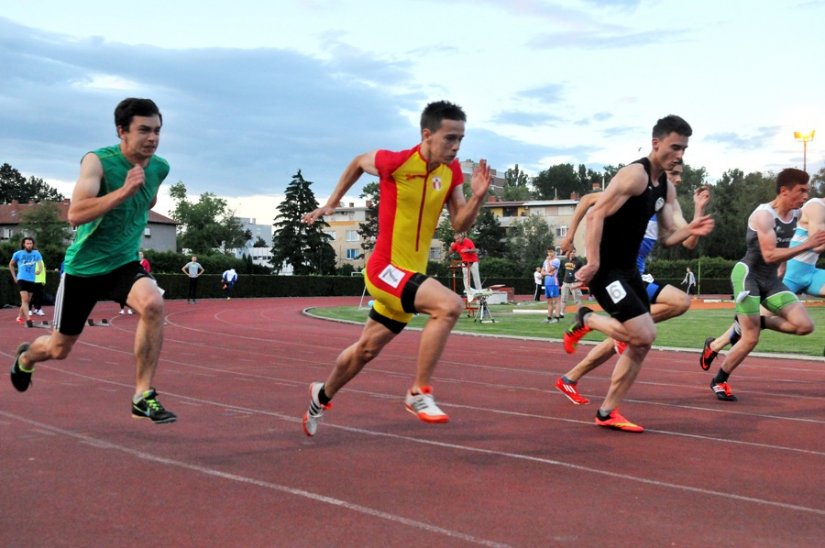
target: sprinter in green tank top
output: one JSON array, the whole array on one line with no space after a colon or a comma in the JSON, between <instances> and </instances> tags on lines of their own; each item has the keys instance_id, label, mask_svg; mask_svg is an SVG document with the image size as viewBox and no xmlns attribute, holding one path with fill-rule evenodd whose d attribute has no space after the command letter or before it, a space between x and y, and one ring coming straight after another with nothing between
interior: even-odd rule
<instances>
[{"instance_id":1,"label":"sprinter in green tank top","mask_svg":"<svg viewBox=\"0 0 825 548\"><path fill-rule=\"evenodd\" d=\"M55 306L55 325L52 333L20 345L11 370L12 385L20 392L28 389L35 364L52 359L64 359L69 355L97 301L110 300L129 305L140 317L135 337L136 387L132 402L132 417L159 423L172 423L177 417L161 405L152 384L162 343L162 328L164 309L162 295L155 281L139 263L139 249L149 210L156 204L158 188L169 172L169 163L154 154L159 143L162 117L157 105L149 99L127 98L115 108L115 123L120 144L87 153L83 158L68 213L69 221L77 230L75 241L66 252L64 273L58 291Z\"/></svg>"}]
</instances>

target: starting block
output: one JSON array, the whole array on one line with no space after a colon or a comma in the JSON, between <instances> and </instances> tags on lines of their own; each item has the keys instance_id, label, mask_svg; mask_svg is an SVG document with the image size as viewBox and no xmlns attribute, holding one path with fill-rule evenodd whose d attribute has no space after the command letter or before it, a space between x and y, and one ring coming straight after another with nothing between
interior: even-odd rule
<instances>
[{"instance_id":1,"label":"starting block","mask_svg":"<svg viewBox=\"0 0 825 548\"><path fill-rule=\"evenodd\" d=\"M88 319L87 320L87 324L92 327L110 327L110 323L107 318L106 320L105 318L98 321L96 321L91 318L90 318Z\"/></svg>"},{"instance_id":2,"label":"starting block","mask_svg":"<svg viewBox=\"0 0 825 548\"><path fill-rule=\"evenodd\" d=\"M51 326L48 320L37 321L29 319L25 321L26 328L39 328L50 329Z\"/></svg>"}]
</instances>

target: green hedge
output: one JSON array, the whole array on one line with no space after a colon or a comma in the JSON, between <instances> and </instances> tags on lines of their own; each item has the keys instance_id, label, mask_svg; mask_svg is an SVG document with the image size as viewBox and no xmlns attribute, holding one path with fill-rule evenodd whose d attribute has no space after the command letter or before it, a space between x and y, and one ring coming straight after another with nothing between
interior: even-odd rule
<instances>
[{"instance_id":1,"label":"green hedge","mask_svg":"<svg viewBox=\"0 0 825 548\"><path fill-rule=\"evenodd\" d=\"M243 298L260 297L328 296L360 296L365 288L362 276L284 276L240 274L238 282L233 291L233 297ZM182 274L160 274L155 275L159 285L164 289L166 299L186 299L188 292L188 277ZM500 284L514 288L516 295L533 294L534 286L533 278L485 277L482 271L485 286ZM699 280L701 293L729 295L731 291L730 280L727 276L734 261L730 261L725 277L708 277L703 274ZM8 269L0 269L0 305L19 306L19 294ZM204 274L199 278L198 293L199 298L218 298L223 296L220 274ZM684 277L684 267L677 264L669 265L667 270L654 262L650 269L658 281L678 286ZM59 274L55 271L48 271L46 292L55 295L59 283ZM453 287L450 275L434 277L447 287ZM463 283L459 272L456 278L456 287L460 293L463 288ZM679 276L668 276L666 272L679 272Z\"/></svg>"}]
</instances>

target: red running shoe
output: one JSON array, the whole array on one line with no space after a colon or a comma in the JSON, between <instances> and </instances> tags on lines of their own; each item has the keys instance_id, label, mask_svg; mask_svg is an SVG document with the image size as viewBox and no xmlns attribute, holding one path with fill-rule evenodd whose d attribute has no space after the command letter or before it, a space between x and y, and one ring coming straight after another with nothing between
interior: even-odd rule
<instances>
[{"instance_id":1,"label":"red running shoe","mask_svg":"<svg viewBox=\"0 0 825 548\"><path fill-rule=\"evenodd\" d=\"M618 355L622 355L623 353L626 349L628 345L627 343L621 341L615 340L614 343L614 348L616 352Z\"/></svg>"},{"instance_id":2,"label":"red running shoe","mask_svg":"<svg viewBox=\"0 0 825 548\"><path fill-rule=\"evenodd\" d=\"M717 352L712 350L710 345L714 341L714 337L707 337L704 343L703 350L699 360L700 366L702 369L706 371L710 368L713 361L718 354Z\"/></svg>"},{"instance_id":3,"label":"red running shoe","mask_svg":"<svg viewBox=\"0 0 825 548\"><path fill-rule=\"evenodd\" d=\"M719 400L726 401L737 401L737 397L733 394L729 385L727 382L718 383L711 379L710 387Z\"/></svg>"},{"instance_id":4,"label":"red running shoe","mask_svg":"<svg viewBox=\"0 0 825 548\"><path fill-rule=\"evenodd\" d=\"M619 413L618 409L614 409L610 414L608 418L603 420L599 418L598 412L595 420L595 424L605 427L628 432L640 433L644 431L644 427L631 422Z\"/></svg>"},{"instance_id":5,"label":"red running shoe","mask_svg":"<svg viewBox=\"0 0 825 548\"><path fill-rule=\"evenodd\" d=\"M581 396L577 389L577 383L568 383L564 382L563 378L559 377L555 383L555 387L561 392L575 405L584 405L589 403L589 399Z\"/></svg>"},{"instance_id":6,"label":"red running shoe","mask_svg":"<svg viewBox=\"0 0 825 548\"><path fill-rule=\"evenodd\" d=\"M577 312L573 323L566 330L563 337L563 345L565 350L568 354L572 354L575 350L578 343L591 329L585 325L584 318L586 315L592 313L591 309L587 307L580 307Z\"/></svg>"}]
</instances>

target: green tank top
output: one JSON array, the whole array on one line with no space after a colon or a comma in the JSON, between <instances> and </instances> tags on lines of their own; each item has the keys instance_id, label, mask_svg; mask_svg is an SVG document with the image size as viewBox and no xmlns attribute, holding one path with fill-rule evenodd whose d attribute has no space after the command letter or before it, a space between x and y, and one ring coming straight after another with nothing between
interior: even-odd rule
<instances>
[{"instance_id":1,"label":"green tank top","mask_svg":"<svg viewBox=\"0 0 825 548\"><path fill-rule=\"evenodd\" d=\"M99 218L77 227L75 239L67 251L65 257L65 272L71 275L86 277L106 274L127 263L138 260L141 241L148 219L149 206L156 197L160 185L168 174L170 168L167 160L153 155L145 169L145 184L137 193ZM119 144L91 152L100 158L103 169L103 175L98 196L102 196L122 187L128 171L133 165L122 155Z\"/></svg>"}]
</instances>

